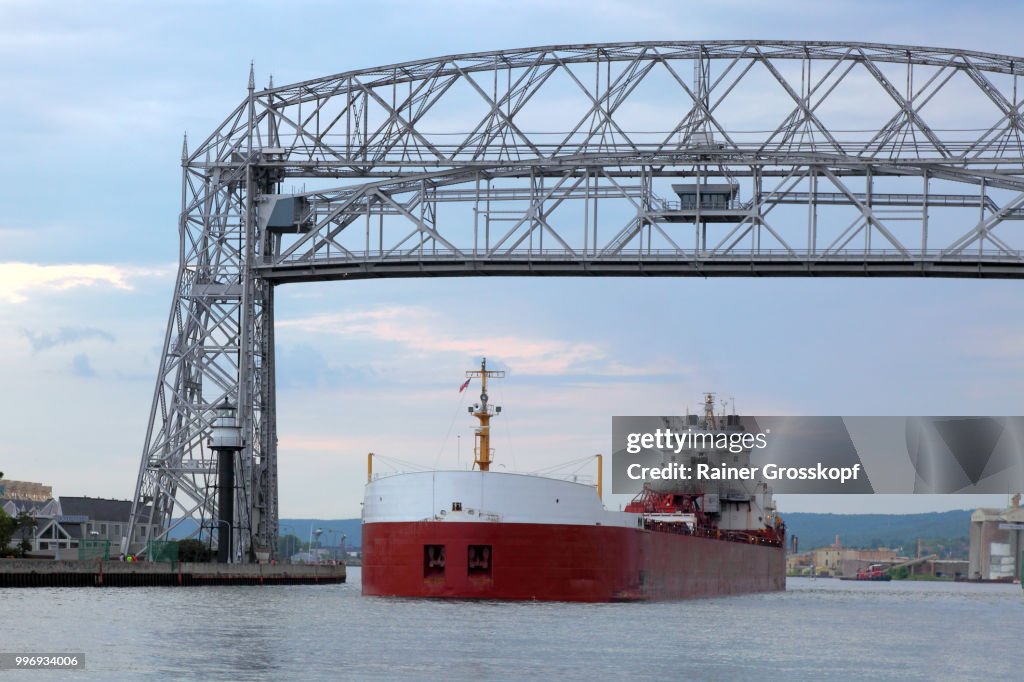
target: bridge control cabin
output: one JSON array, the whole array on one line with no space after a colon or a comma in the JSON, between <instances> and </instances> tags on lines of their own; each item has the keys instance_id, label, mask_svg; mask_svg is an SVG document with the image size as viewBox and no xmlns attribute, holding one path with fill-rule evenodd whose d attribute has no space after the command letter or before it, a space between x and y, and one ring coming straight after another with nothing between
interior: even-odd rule
<instances>
[{"instance_id":1,"label":"bridge control cabin","mask_svg":"<svg viewBox=\"0 0 1024 682\"><path fill-rule=\"evenodd\" d=\"M672 185L672 189L679 198L678 202L670 201L664 202L664 209L656 212L667 222L697 222L699 212L700 222L714 223L719 222L739 222L748 213L749 207L737 201L739 187L738 183L686 183Z\"/></svg>"},{"instance_id":2,"label":"bridge control cabin","mask_svg":"<svg viewBox=\"0 0 1024 682\"><path fill-rule=\"evenodd\" d=\"M269 232L275 234L303 233L308 232L312 225L308 218L309 205L307 199L303 196L268 195L261 200L259 207L259 217L264 228Z\"/></svg>"}]
</instances>

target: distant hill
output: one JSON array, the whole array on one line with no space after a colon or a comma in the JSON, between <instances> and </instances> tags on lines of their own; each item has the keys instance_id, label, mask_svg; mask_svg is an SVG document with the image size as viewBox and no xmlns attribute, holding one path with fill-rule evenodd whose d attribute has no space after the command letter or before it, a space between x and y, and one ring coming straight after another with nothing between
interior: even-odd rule
<instances>
[{"instance_id":1,"label":"distant hill","mask_svg":"<svg viewBox=\"0 0 1024 682\"><path fill-rule=\"evenodd\" d=\"M299 538L303 543L309 541L312 530L321 529L320 544L325 547L329 545L339 546L342 534L346 535L345 546L349 550L361 547L361 520L357 518L336 520L306 519L293 519L281 518L279 524L280 536L291 534ZM194 522L184 521L171 532L172 539L179 539L187 537L194 532L197 526Z\"/></svg>"},{"instance_id":2,"label":"distant hill","mask_svg":"<svg viewBox=\"0 0 1024 682\"><path fill-rule=\"evenodd\" d=\"M967 540L971 510L956 511L910 514L833 514L792 512L783 514L789 534L798 536L801 551L832 544L837 533L845 547L904 547L906 551L912 551L919 537L924 540ZM287 518L279 521L281 535L293 534L304 542L308 541L311 529L323 529L320 539L321 546L338 545L342 533L346 536L346 548L355 549L361 546L361 522L358 518L334 520ZM184 523L172 535L176 538L187 537L196 527Z\"/></svg>"},{"instance_id":3,"label":"distant hill","mask_svg":"<svg viewBox=\"0 0 1024 682\"><path fill-rule=\"evenodd\" d=\"M320 544L325 547L333 543L334 546L339 546L342 533L346 536L345 545L349 550L361 547L361 519L354 518L352 519L330 520L308 519L281 519L279 523L280 535L284 536L290 534L297 536L301 541L305 542L309 540L311 530L321 529L325 532L320 535Z\"/></svg>"},{"instance_id":4,"label":"distant hill","mask_svg":"<svg viewBox=\"0 0 1024 682\"><path fill-rule=\"evenodd\" d=\"M783 513L788 534L799 537L799 549L803 551L832 544L838 534L844 547L903 547L908 551L915 547L918 537L925 540L944 539L953 540L968 537L971 511L967 510L912 514L855 514Z\"/></svg>"}]
</instances>

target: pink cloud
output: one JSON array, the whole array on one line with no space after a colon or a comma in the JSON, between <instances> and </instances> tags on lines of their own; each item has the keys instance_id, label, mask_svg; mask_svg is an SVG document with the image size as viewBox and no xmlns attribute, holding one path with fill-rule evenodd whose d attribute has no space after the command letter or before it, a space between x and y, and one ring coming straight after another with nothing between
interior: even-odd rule
<instances>
[{"instance_id":1,"label":"pink cloud","mask_svg":"<svg viewBox=\"0 0 1024 682\"><path fill-rule=\"evenodd\" d=\"M330 335L356 339L365 339L401 345L409 352L422 356L445 353L499 358L518 373L540 375L556 375L593 372L604 375L628 376L652 373L654 368L629 365L613 360L605 348L595 343L523 335L505 332L479 335L464 329L455 321L421 307L407 306L390 306L375 309L317 315L278 322L278 327L320 335Z\"/></svg>"},{"instance_id":2,"label":"pink cloud","mask_svg":"<svg viewBox=\"0 0 1024 682\"><path fill-rule=\"evenodd\" d=\"M0 264L0 303L20 304L26 302L33 294L59 292L77 288L103 286L123 290L133 290L132 280L139 277L152 276L165 276L168 268L143 268L101 264L59 264L47 265L32 263L10 262Z\"/></svg>"}]
</instances>

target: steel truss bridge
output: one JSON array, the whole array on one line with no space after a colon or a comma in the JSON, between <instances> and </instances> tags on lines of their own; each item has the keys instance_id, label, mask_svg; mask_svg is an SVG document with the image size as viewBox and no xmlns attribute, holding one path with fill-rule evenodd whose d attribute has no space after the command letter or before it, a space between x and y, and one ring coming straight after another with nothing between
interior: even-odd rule
<instances>
[{"instance_id":1,"label":"steel truss bridge","mask_svg":"<svg viewBox=\"0 0 1024 682\"><path fill-rule=\"evenodd\" d=\"M486 275L753 276L916 276L1018 278L1024 276L1024 126L1018 89L1024 58L946 49L858 43L719 41L573 45L467 54L361 70L258 91L251 72L247 96L213 133L192 150L184 147L180 263L142 456L128 538L140 523L157 523L165 536L187 520L207 540L217 539L216 458L208 446L214 408L226 399L237 403L245 443L235 460L236 482L231 555L250 561L277 550L278 519L274 349L274 286L286 282L365 278Z\"/></svg>"}]
</instances>

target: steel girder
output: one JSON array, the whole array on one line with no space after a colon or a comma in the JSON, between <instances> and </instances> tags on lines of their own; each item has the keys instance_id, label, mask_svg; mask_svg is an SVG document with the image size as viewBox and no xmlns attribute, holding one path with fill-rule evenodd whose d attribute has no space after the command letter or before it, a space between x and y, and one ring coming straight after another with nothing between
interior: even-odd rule
<instances>
[{"instance_id":1,"label":"steel girder","mask_svg":"<svg viewBox=\"0 0 1024 682\"><path fill-rule=\"evenodd\" d=\"M277 531L276 437L274 407L273 288L276 283L344 278L495 275L887 276L1024 277L1024 147L1020 58L959 50L859 43L776 41L713 41L567 45L460 55L373 68L257 91L251 73L248 96L211 135L182 157L181 263L140 468L129 535L141 521L158 523L166 537L175 522L190 521L189 532L216 538L215 459L206 446L214 406L225 397L237 402L247 442L237 459L235 555L247 560L275 550ZM735 187L727 202L706 202L696 187ZM284 183L300 179L313 187L288 191Z\"/></svg>"}]
</instances>

